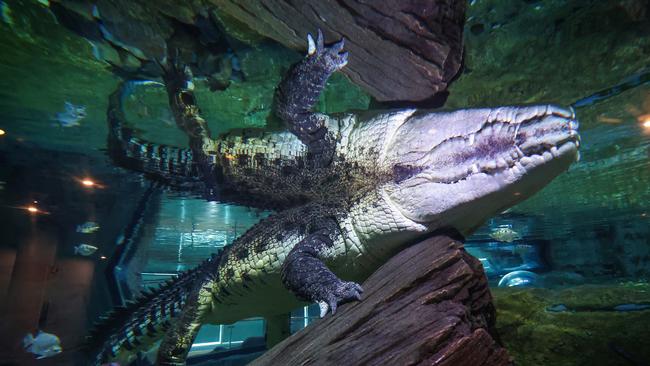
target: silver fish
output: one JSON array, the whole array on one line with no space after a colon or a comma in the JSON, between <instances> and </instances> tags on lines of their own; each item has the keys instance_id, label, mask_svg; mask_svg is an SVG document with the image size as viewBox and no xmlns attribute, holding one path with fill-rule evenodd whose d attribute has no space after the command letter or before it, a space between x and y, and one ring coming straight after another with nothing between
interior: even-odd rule
<instances>
[{"instance_id":1,"label":"silver fish","mask_svg":"<svg viewBox=\"0 0 650 366\"><path fill-rule=\"evenodd\" d=\"M71 103L66 101L64 105L64 112L57 112L54 119L59 123L61 127L72 127L80 125L80 121L86 117L86 107L81 105L75 105Z\"/></svg>"},{"instance_id":2,"label":"silver fish","mask_svg":"<svg viewBox=\"0 0 650 366\"><path fill-rule=\"evenodd\" d=\"M62 352L62 347L60 343L60 339L54 334L39 331L36 336L29 333L23 338L23 346L25 350L38 356L37 359L41 359L53 356Z\"/></svg>"},{"instance_id":3,"label":"silver fish","mask_svg":"<svg viewBox=\"0 0 650 366\"><path fill-rule=\"evenodd\" d=\"M493 229L491 233L490 232L490 237L495 240L503 242L511 242L515 240L521 239L521 235L519 233L508 227L498 227L500 228Z\"/></svg>"},{"instance_id":4,"label":"silver fish","mask_svg":"<svg viewBox=\"0 0 650 366\"><path fill-rule=\"evenodd\" d=\"M88 244L81 244L79 245L74 247L74 253L77 254L84 256L88 256L91 255L98 250L98 247L93 246Z\"/></svg>"},{"instance_id":5,"label":"silver fish","mask_svg":"<svg viewBox=\"0 0 650 366\"><path fill-rule=\"evenodd\" d=\"M80 225L77 225L76 230L78 233L88 234L93 233L100 229L100 225L97 223L92 221L88 221Z\"/></svg>"}]
</instances>

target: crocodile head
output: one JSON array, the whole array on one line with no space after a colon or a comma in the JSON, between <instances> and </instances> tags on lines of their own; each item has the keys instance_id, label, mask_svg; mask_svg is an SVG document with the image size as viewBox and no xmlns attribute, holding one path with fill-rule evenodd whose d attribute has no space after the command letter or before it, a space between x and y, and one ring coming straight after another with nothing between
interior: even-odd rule
<instances>
[{"instance_id":1,"label":"crocodile head","mask_svg":"<svg viewBox=\"0 0 650 366\"><path fill-rule=\"evenodd\" d=\"M391 201L404 216L433 230L440 228L453 227L463 234L469 234L491 216L531 196L568 168L577 159L579 142L578 124L572 111L550 105L520 107L504 107L488 109L471 109L438 113L421 113L412 116L397 128L389 144L385 161L392 170L392 180L385 185L384 189Z\"/></svg>"}]
</instances>

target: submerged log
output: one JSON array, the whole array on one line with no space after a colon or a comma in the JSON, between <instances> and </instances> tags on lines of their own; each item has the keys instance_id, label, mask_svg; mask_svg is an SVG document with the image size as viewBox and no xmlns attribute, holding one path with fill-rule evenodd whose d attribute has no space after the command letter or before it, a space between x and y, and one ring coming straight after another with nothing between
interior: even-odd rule
<instances>
[{"instance_id":1,"label":"submerged log","mask_svg":"<svg viewBox=\"0 0 650 366\"><path fill-rule=\"evenodd\" d=\"M254 361L252 365L444 365L496 366L513 364L507 351L499 345L494 331L495 313L486 277L480 262L465 251L462 244L445 236L436 236L403 250L369 277L363 285L365 292L362 302L342 305L335 316L329 315L288 338Z\"/></svg>"},{"instance_id":2,"label":"submerged log","mask_svg":"<svg viewBox=\"0 0 650 366\"><path fill-rule=\"evenodd\" d=\"M303 51L307 48L306 35L322 28L327 42L337 41L344 36L346 40L345 48L349 53L349 63L342 71L379 101L421 101L432 98L435 94L444 90L460 69L463 48L462 44L466 2L453 0L417 1L390 0L380 1L348 0L333 1L313 0L295 1L261 0L242 1L234 0L209 0L221 12L247 25L258 33L273 39L288 47Z\"/></svg>"}]
</instances>

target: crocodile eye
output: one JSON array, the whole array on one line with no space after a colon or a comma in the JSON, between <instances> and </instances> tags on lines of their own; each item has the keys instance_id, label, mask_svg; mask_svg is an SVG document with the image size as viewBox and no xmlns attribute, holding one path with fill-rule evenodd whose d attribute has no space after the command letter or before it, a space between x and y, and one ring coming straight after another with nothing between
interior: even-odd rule
<instances>
[{"instance_id":1,"label":"crocodile eye","mask_svg":"<svg viewBox=\"0 0 650 366\"><path fill-rule=\"evenodd\" d=\"M400 183L405 180L410 178L415 175L421 172L423 169L422 167L406 165L397 164L393 166L393 178L395 183Z\"/></svg>"}]
</instances>

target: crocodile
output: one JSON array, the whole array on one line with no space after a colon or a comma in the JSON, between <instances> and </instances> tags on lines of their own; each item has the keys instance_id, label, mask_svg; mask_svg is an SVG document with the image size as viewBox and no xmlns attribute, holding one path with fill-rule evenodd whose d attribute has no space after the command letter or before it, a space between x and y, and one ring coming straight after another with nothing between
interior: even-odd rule
<instances>
[{"instance_id":1,"label":"crocodile","mask_svg":"<svg viewBox=\"0 0 650 366\"><path fill-rule=\"evenodd\" d=\"M157 353L157 365L183 365L201 324L224 324L259 315L267 320L267 342L270 346L286 336L289 311L307 303L318 303L322 317L335 312L340 304L361 300L363 290L359 283L400 250L420 239L443 230L451 230L465 236L477 229L485 220L536 193L577 160L579 143L578 124L573 110L553 105L510 106L447 111L407 109L342 114L329 116L311 111L330 76L348 63L343 39L326 47L320 30L316 40L309 34L307 56L291 68L275 92L276 113L288 126L287 131L238 130L213 138L197 107L189 70L167 59L163 78L177 125L189 137L189 149L158 145L139 138L126 124L121 101L129 89L124 82L110 97L108 113L109 131L109 152L115 163L182 189L199 189L207 199L236 202L277 210L220 251L191 270L182 273L159 288L110 313L89 337L87 362L96 365L116 360L126 362L161 338Z\"/></svg>"}]
</instances>

